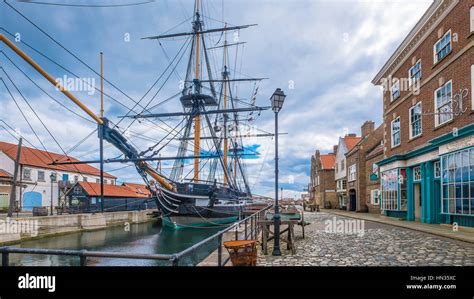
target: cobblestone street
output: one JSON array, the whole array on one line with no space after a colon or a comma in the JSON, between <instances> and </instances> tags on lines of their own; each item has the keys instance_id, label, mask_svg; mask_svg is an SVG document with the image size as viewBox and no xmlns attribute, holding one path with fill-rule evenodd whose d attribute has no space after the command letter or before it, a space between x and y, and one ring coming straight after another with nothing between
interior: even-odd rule
<instances>
[{"instance_id":1,"label":"cobblestone street","mask_svg":"<svg viewBox=\"0 0 474 299\"><path fill-rule=\"evenodd\" d=\"M367 221L364 224L364 235L341 233L331 233L325 232L326 223L327 219L333 221L334 216L338 220L352 220L349 218L322 212L318 213L305 213L305 220L312 224L305 226L306 238L302 240L301 227L295 228L297 253L291 256L286 250L286 244L282 242L282 257L275 257L271 255L271 247L269 247L269 255L265 256L259 249L258 266L265 266L474 266L474 244L450 239L390 225Z\"/></svg>"}]
</instances>

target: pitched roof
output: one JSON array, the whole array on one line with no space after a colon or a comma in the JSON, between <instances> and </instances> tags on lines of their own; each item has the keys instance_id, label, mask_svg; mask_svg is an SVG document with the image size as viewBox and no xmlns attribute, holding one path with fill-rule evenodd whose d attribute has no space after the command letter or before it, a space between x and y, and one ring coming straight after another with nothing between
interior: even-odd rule
<instances>
[{"instance_id":1,"label":"pitched roof","mask_svg":"<svg viewBox=\"0 0 474 299\"><path fill-rule=\"evenodd\" d=\"M333 154L327 154L323 155L320 155L320 157L322 165L322 169L332 169L334 168L335 160L335 155Z\"/></svg>"},{"instance_id":2,"label":"pitched roof","mask_svg":"<svg viewBox=\"0 0 474 299\"><path fill-rule=\"evenodd\" d=\"M127 183L123 183L122 185L128 188L139 196L144 196L149 197L151 196L151 192L149 190L146 185L141 184Z\"/></svg>"},{"instance_id":3,"label":"pitched roof","mask_svg":"<svg viewBox=\"0 0 474 299\"><path fill-rule=\"evenodd\" d=\"M348 151L352 150L357 144L358 143L359 143L362 138L360 137L353 137L347 136L343 138L346 145Z\"/></svg>"},{"instance_id":4,"label":"pitched roof","mask_svg":"<svg viewBox=\"0 0 474 299\"><path fill-rule=\"evenodd\" d=\"M100 175L100 170L87 164L65 165L48 165L54 161L61 162L79 162L78 159L60 154L40 150L22 146L20 164L30 166L73 173L79 173L98 176ZM18 145L0 141L0 151L5 153L10 159L15 160L18 149ZM116 177L108 173L104 172L104 177L116 179Z\"/></svg>"},{"instance_id":5,"label":"pitched roof","mask_svg":"<svg viewBox=\"0 0 474 299\"><path fill-rule=\"evenodd\" d=\"M104 184L104 196L109 197L137 198L147 198L150 196L143 194L138 194L137 192L133 191L128 187L121 185L117 186L117 185ZM95 183L83 182L78 183L89 196L100 196L101 192L100 188L100 184Z\"/></svg>"},{"instance_id":6,"label":"pitched roof","mask_svg":"<svg viewBox=\"0 0 474 299\"><path fill-rule=\"evenodd\" d=\"M2 169L0 169L0 178L12 178L12 175L6 171Z\"/></svg>"}]
</instances>

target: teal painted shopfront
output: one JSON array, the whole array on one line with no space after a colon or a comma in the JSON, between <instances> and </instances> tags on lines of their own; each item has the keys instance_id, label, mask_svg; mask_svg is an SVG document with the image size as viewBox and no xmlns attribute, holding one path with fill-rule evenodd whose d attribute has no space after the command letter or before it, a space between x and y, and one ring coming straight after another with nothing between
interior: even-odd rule
<instances>
[{"instance_id":1,"label":"teal painted shopfront","mask_svg":"<svg viewBox=\"0 0 474 299\"><path fill-rule=\"evenodd\" d=\"M418 221L431 224L451 224L456 223L460 226L474 227L474 124L471 124L453 133L438 137L425 146L416 150L403 155L396 155L383 160L378 163L381 168L381 205L383 213L388 216L404 219L410 221Z\"/></svg>"}]
</instances>

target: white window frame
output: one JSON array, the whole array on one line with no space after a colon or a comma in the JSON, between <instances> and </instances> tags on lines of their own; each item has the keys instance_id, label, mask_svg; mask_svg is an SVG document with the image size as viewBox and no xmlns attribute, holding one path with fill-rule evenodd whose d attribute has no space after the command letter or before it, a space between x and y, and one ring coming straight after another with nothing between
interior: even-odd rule
<instances>
[{"instance_id":1,"label":"white window frame","mask_svg":"<svg viewBox=\"0 0 474 299\"><path fill-rule=\"evenodd\" d=\"M422 178L421 169L421 167L419 166L413 168L413 181L416 182L420 182Z\"/></svg>"},{"instance_id":2,"label":"white window frame","mask_svg":"<svg viewBox=\"0 0 474 299\"><path fill-rule=\"evenodd\" d=\"M399 210L399 195L400 191L399 170L397 169L394 169L383 172L381 178L381 206L382 210ZM386 181L385 179L389 175L391 180Z\"/></svg>"},{"instance_id":3,"label":"white window frame","mask_svg":"<svg viewBox=\"0 0 474 299\"><path fill-rule=\"evenodd\" d=\"M397 80L394 80L392 85L390 89L390 94L391 102L392 102L399 98L401 94L400 89L400 80L396 79ZM395 98L393 97L395 85L397 88L398 94Z\"/></svg>"},{"instance_id":4,"label":"white window frame","mask_svg":"<svg viewBox=\"0 0 474 299\"><path fill-rule=\"evenodd\" d=\"M32 169L30 168L24 168L23 171L23 176L22 176L24 180L32 180Z\"/></svg>"},{"instance_id":5,"label":"white window frame","mask_svg":"<svg viewBox=\"0 0 474 299\"><path fill-rule=\"evenodd\" d=\"M379 189L375 189L371 190L371 195L370 193L371 199L371 205L374 205L379 206L380 204L380 194L381 194Z\"/></svg>"},{"instance_id":6,"label":"white window frame","mask_svg":"<svg viewBox=\"0 0 474 299\"><path fill-rule=\"evenodd\" d=\"M445 155L441 156L441 207L441 213L444 214L461 215L474 216L474 204L472 191L474 184L474 178L470 168L474 166L474 160L471 158L474 157L474 147L469 147L456 152L452 152ZM463 172L466 167L467 169L467 173ZM463 187L466 186L467 190ZM460 204L460 210L458 207Z\"/></svg>"},{"instance_id":7,"label":"white window frame","mask_svg":"<svg viewBox=\"0 0 474 299\"><path fill-rule=\"evenodd\" d=\"M37 181L45 182L45 178L46 176L45 171L38 170L37 175Z\"/></svg>"},{"instance_id":8,"label":"white window frame","mask_svg":"<svg viewBox=\"0 0 474 299\"><path fill-rule=\"evenodd\" d=\"M452 38L451 29L450 29L433 45L433 56L434 62L435 64L443 60L448 54L452 52ZM438 60L438 52L436 52L436 45L437 45L449 34L450 36L449 44L450 46L450 51L440 60Z\"/></svg>"},{"instance_id":9,"label":"white window frame","mask_svg":"<svg viewBox=\"0 0 474 299\"><path fill-rule=\"evenodd\" d=\"M434 161L434 177L436 178L440 178L441 176L441 164L440 166L441 162L440 161L436 161L435 163Z\"/></svg>"},{"instance_id":10,"label":"white window frame","mask_svg":"<svg viewBox=\"0 0 474 299\"><path fill-rule=\"evenodd\" d=\"M422 77L422 70L421 59L419 59L409 70L408 72L409 84L411 87L415 82L420 81L421 81ZM414 80L412 75L411 72L418 64L420 65L419 68L419 72L415 74L420 74L420 78L418 80Z\"/></svg>"},{"instance_id":11,"label":"white window frame","mask_svg":"<svg viewBox=\"0 0 474 299\"><path fill-rule=\"evenodd\" d=\"M351 182L356 180L357 176L357 169L355 164L354 164L348 167L348 181Z\"/></svg>"},{"instance_id":12,"label":"white window frame","mask_svg":"<svg viewBox=\"0 0 474 299\"><path fill-rule=\"evenodd\" d=\"M409 129L410 139L412 139L421 135L422 135L423 130L422 121L422 112L421 110L422 106L422 102L420 101L409 109ZM418 106L420 106L420 116L419 120L420 124L420 132L416 135L413 134L413 126L414 122L412 122L413 110Z\"/></svg>"},{"instance_id":13,"label":"white window frame","mask_svg":"<svg viewBox=\"0 0 474 299\"><path fill-rule=\"evenodd\" d=\"M391 147L394 148L395 148L401 145L401 120L399 115L398 117L391 122ZM399 137L399 143L397 144L394 143L394 135L393 126L394 122L398 122L397 121L399 122L399 127L398 131Z\"/></svg>"},{"instance_id":14,"label":"white window frame","mask_svg":"<svg viewBox=\"0 0 474 299\"><path fill-rule=\"evenodd\" d=\"M470 32L473 33L474 33L474 7L473 5L470 9Z\"/></svg>"},{"instance_id":15,"label":"white window frame","mask_svg":"<svg viewBox=\"0 0 474 299\"><path fill-rule=\"evenodd\" d=\"M434 91L434 99L435 115L434 113L435 121L435 127L437 127L449 122L450 121L452 120L454 116L453 113L453 84L452 80L449 81L445 83L445 84ZM451 87L451 97L450 101L451 105L451 117L447 120L441 123L439 122L439 118L441 115L438 110L439 109L437 105L437 92L442 89L446 87L449 83ZM446 102L445 106L447 104Z\"/></svg>"},{"instance_id":16,"label":"white window frame","mask_svg":"<svg viewBox=\"0 0 474 299\"><path fill-rule=\"evenodd\" d=\"M474 65L471 65L471 110L474 111ZM474 9L474 7L472 7L471 10Z\"/></svg>"}]
</instances>

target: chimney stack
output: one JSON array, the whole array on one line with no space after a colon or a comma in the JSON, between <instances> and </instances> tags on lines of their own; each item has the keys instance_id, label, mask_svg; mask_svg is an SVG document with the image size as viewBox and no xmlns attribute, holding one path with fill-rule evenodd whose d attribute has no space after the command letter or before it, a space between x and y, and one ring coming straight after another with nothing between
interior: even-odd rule
<instances>
[{"instance_id":1,"label":"chimney stack","mask_svg":"<svg viewBox=\"0 0 474 299\"><path fill-rule=\"evenodd\" d=\"M336 155L338 147L338 145L334 145L333 148L333 153Z\"/></svg>"},{"instance_id":2,"label":"chimney stack","mask_svg":"<svg viewBox=\"0 0 474 299\"><path fill-rule=\"evenodd\" d=\"M363 138L365 137L374 131L375 127L375 125L373 121L367 121L362 125L361 130L361 137Z\"/></svg>"}]
</instances>

